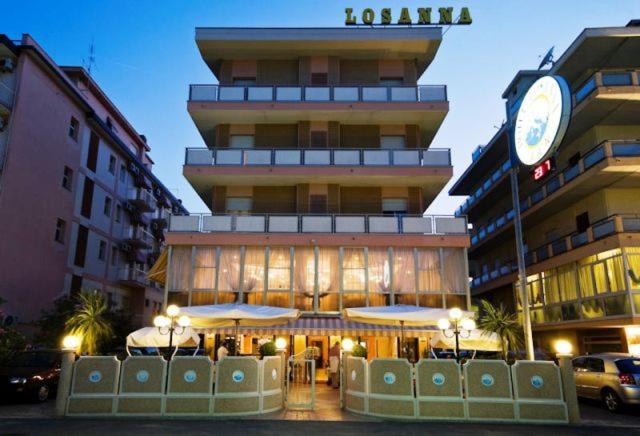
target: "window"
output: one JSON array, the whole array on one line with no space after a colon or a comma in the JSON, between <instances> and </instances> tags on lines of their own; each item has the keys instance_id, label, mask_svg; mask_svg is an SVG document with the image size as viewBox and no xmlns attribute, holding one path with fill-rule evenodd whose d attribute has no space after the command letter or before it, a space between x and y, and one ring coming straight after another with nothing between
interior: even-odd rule
<instances>
[{"instance_id":1,"label":"window","mask_svg":"<svg viewBox=\"0 0 640 436\"><path fill-rule=\"evenodd\" d=\"M326 148L328 144L328 131L310 131L310 144L311 148Z\"/></svg>"},{"instance_id":2,"label":"window","mask_svg":"<svg viewBox=\"0 0 640 436\"><path fill-rule=\"evenodd\" d=\"M227 197L226 202L226 212L236 214L247 214L251 212L252 208L252 198L242 197Z\"/></svg>"},{"instance_id":3,"label":"window","mask_svg":"<svg viewBox=\"0 0 640 436\"><path fill-rule=\"evenodd\" d=\"M66 226L66 222L65 221L61 219L57 219L55 231L54 241L64 244Z\"/></svg>"},{"instance_id":4,"label":"window","mask_svg":"<svg viewBox=\"0 0 640 436\"><path fill-rule=\"evenodd\" d=\"M326 73L311 73L311 85L314 86L322 86L327 85L328 81L328 74Z\"/></svg>"},{"instance_id":5,"label":"window","mask_svg":"<svg viewBox=\"0 0 640 436\"><path fill-rule=\"evenodd\" d=\"M111 264L112 266L116 266L117 265L118 255L118 250L116 246L115 245L111 247Z\"/></svg>"},{"instance_id":6,"label":"window","mask_svg":"<svg viewBox=\"0 0 640 436\"><path fill-rule=\"evenodd\" d=\"M255 86L256 84L256 78L244 77L236 77L238 78L233 78L233 85L236 86Z\"/></svg>"},{"instance_id":7,"label":"window","mask_svg":"<svg viewBox=\"0 0 640 436\"><path fill-rule=\"evenodd\" d=\"M88 151L87 156L87 162L86 164L87 168L94 172L96 171L97 165L99 146L99 138L95 132L91 131Z\"/></svg>"},{"instance_id":8,"label":"window","mask_svg":"<svg viewBox=\"0 0 640 436\"><path fill-rule=\"evenodd\" d=\"M230 135L229 148L254 148L254 135Z\"/></svg>"},{"instance_id":9,"label":"window","mask_svg":"<svg viewBox=\"0 0 640 436\"><path fill-rule=\"evenodd\" d=\"M343 289L346 291L365 291L365 268L364 249L360 248L345 248L343 251Z\"/></svg>"},{"instance_id":10,"label":"window","mask_svg":"<svg viewBox=\"0 0 640 436\"><path fill-rule=\"evenodd\" d=\"M384 77L380 78L380 85L383 86L402 86L404 83L404 79L401 77Z\"/></svg>"},{"instance_id":11,"label":"window","mask_svg":"<svg viewBox=\"0 0 640 436\"><path fill-rule=\"evenodd\" d=\"M100 240L99 244L98 255L98 259L104 261L106 258L106 254L107 246L106 241L102 240Z\"/></svg>"},{"instance_id":12,"label":"window","mask_svg":"<svg viewBox=\"0 0 640 436\"><path fill-rule=\"evenodd\" d=\"M211 290L215 289L216 269L216 247L197 247L195 254L194 274L193 289L204 289Z\"/></svg>"},{"instance_id":13,"label":"window","mask_svg":"<svg viewBox=\"0 0 640 436\"><path fill-rule=\"evenodd\" d=\"M122 206L119 204L116 205L115 221L118 223L120 223L122 218Z\"/></svg>"},{"instance_id":14,"label":"window","mask_svg":"<svg viewBox=\"0 0 640 436\"><path fill-rule=\"evenodd\" d=\"M111 214L112 199L110 197L106 196L105 195L104 203L103 212L105 216L110 216Z\"/></svg>"},{"instance_id":15,"label":"window","mask_svg":"<svg viewBox=\"0 0 640 436\"><path fill-rule=\"evenodd\" d=\"M272 247L269 252L268 275L268 290L273 291L281 291L291 289L291 274L290 249L287 247Z\"/></svg>"},{"instance_id":16,"label":"window","mask_svg":"<svg viewBox=\"0 0 640 436\"><path fill-rule=\"evenodd\" d=\"M68 133L69 137L71 137L74 141L78 141L79 131L79 122L76 118L72 116L70 120L69 128Z\"/></svg>"},{"instance_id":17,"label":"window","mask_svg":"<svg viewBox=\"0 0 640 436\"><path fill-rule=\"evenodd\" d=\"M587 365L588 371L593 372L604 372L604 362L602 359L592 358L588 358L587 361Z\"/></svg>"},{"instance_id":18,"label":"window","mask_svg":"<svg viewBox=\"0 0 640 436\"><path fill-rule=\"evenodd\" d=\"M403 149L406 147L406 143L405 136L380 136L380 148L385 149Z\"/></svg>"},{"instance_id":19,"label":"window","mask_svg":"<svg viewBox=\"0 0 640 436\"><path fill-rule=\"evenodd\" d=\"M64 167L62 182L62 187L70 191L72 190L73 172L73 170L67 166Z\"/></svg>"},{"instance_id":20,"label":"window","mask_svg":"<svg viewBox=\"0 0 640 436\"><path fill-rule=\"evenodd\" d=\"M109 157L108 172L114 175L115 175L116 165L116 160L115 156L111 155Z\"/></svg>"},{"instance_id":21,"label":"window","mask_svg":"<svg viewBox=\"0 0 640 436\"><path fill-rule=\"evenodd\" d=\"M310 195L310 207L309 212L313 214L326 214L328 209L327 202L327 195Z\"/></svg>"},{"instance_id":22,"label":"window","mask_svg":"<svg viewBox=\"0 0 640 436\"><path fill-rule=\"evenodd\" d=\"M384 215L389 215L406 214L408 209L407 202L407 198L382 198L382 211Z\"/></svg>"},{"instance_id":23,"label":"window","mask_svg":"<svg viewBox=\"0 0 640 436\"><path fill-rule=\"evenodd\" d=\"M81 215L86 218L91 219L93 198L94 186L94 182L86 176L84 182L83 194L82 198L81 211Z\"/></svg>"},{"instance_id":24,"label":"window","mask_svg":"<svg viewBox=\"0 0 640 436\"><path fill-rule=\"evenodd\" d=\"M124 184L126 181L126 166L123 164L121 164L119 174L120 182Z\"/></svg>"}]
</instances>

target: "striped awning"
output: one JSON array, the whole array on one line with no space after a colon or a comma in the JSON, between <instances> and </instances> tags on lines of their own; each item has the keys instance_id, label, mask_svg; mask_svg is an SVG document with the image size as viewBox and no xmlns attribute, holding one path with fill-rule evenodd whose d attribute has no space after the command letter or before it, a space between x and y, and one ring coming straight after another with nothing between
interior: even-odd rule
<instances>
[{"instance_id":1,"label":"striped awning","mask_svg":"<svg viewBox=\"0 0 640 436\"><path fill-rule=\"evenodd\" d=\"M267 327L239 327L239 333L249 335L307 335L330 336L370 336L393 337L400 336L400 328L396 326L381 325L347 321L337 317L303 317L287 324ZM437 331L437 327L426 326L424 327L404 327L405 337L425 337ZM235 333L235 327L216 328L206 329L207 333L231 335Z\"/></svg>"}]
</instances>

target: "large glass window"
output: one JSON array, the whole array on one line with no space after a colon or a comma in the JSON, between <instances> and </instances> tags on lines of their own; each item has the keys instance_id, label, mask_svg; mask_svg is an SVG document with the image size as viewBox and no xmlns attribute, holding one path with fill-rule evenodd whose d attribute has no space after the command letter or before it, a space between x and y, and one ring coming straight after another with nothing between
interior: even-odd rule
<instances>
[{"instance_id":1,"label":"large glass window","mask_svg":"<svg viewBox=\"0 0 640 436\"><path fill-rule=\"evenodd\" d=\"M215 290L216 272L216 247L196 247L195 252L194 275L193 289L196 290L202 289L211 290Z\"/></svg>"},{"instance_id":2,"label":"large glass window","mask_svg":"<svg viewBox=\"0 0 640 436\"><path fill-rule=\"evenodd\" d=\"M468 284L468 277L465 273L466 269L465 267L467 260L463 250L459 248L444 248L443 251L444 275L443 280L444 290L450 293L462 294L466 293L466 289Z\"/></svg>"},{"instance_id":3,"label":"large glass window","mask_svg":"<svg viewBox=\"0 0 640 436\"><path fill-rule=\"evenodd\" d=\"M440 265L439 250L435 249L420 249L418 252L418 281L419 291L442 291L443 287L441 282L440 271Z\"/></svg>"},{"instance_id":4,"label":"large glass window","mask_svg":"<svg viewBox=\"0 0 640 436\"><path fill-rule=\"evenodd\" d=\"M189 285L189 277L191 266L191 247L174 246L172 249L171 260L169 289L172 291L188 291Z\"/></svg>"},{"instance_id":5,"label":"large glass window","mask_svg":"<svg viewBox=\"0 0 640 436\"><path fill-rule=\"evenodd\" d=\"M389 259L389 252L387 248L377 247L368 249L368 270L369 306L381 306L390 305L391 285L391 269Z\"/></svg>"},{"instance_id":6,"label":"large glass window","mask_svg":"<svg viewBox=\"0 0 640 436\"><path fill-rule=\"evenodd\" d=\"M416 304L416 293L415 262L413 248L393 248L393 287L396 303L414 305Z\"/></svg>"},{"instance_id":7,"label":"large glass window","mask_svg":"<svg viewBox=\"0 0 640 436\"><path fill-rule=\"evenodd\" d=\"M265 267L265 247L246 247L244 257L243 280L243 298L246 303L259 305L263 304L263 295L265 275L264 273Z\"/></svg>"},{"instance_id":8,"label":"large glass window","mask_svg":"<svg viewBox=\"0 0 640 436\"><path fill-rule=\"evenodd\" d=\"M314 307L315 268L315 253L313 248L307 247L296 247L294 255L294 306L300 310L307 311L312 311Z\"/></svg>"},{"instance_id":9,"label":"large glass window","mask_svg":"<svg viewBox=\"0 0 640 436\"><path fill-rule=\"evenodd\" d=\"M557 268L558 282L559 292L561 301L571 301L578 298L578 286L576 280L575 264L571 264L562 266Z\"/></svg>"},{"instance_id":10,"label":"large glass window","mask_svg":"<svg viewBox=\"0 0 640 436\"><path fill-rule=\"evenodd\" d=\"M365 250L362 248L343 248L343 255L342 263L343 271L343 307L360 307L366 305L366 271Z\"/></svg>"},{"instance_id":11,"label":"large glass window","mask_svg":"<svg viewBox=\"0 0 640 436\"><path fill-rule=\"evenodd\" d=\"M329 247L319 248L318 265L318 286L319 312L333 312L339 310L339 252L337 248Z\"/></svg>"},{"instance_id":12,"label":"large glass window","mask_svg":"<svg viewBox=\"0 0 640 436\"><path fill-rule=\"evenodd\" d=\"M228 303L237 301L237 297L240 287L240 272L241 252L240 247L225 246L220 249L219 273L218 280L218 303Z\"/></svg>"},{"instance_id":13,"label":"large glass window","mask_svg":"<svg viewBox=\"0 0 640 436\"><path fill-rule=\"evenodd\" d=\"M289 307L291 304L291 292L292 288L291 277L291 251L290 247L270 247L269 254L268 277L268 292L266 304L273 306L284 307Z\"/></svg>"}]
</instances>

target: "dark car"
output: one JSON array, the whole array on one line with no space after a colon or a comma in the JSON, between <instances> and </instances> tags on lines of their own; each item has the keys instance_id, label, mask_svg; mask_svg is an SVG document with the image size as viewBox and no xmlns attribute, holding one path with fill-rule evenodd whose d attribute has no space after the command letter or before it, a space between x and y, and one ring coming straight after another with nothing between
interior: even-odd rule
<instances>
[{"instance_id":1,"label":"dark car","mask_svg":"<svg viewBox=\"0 0 640 436\"><path fill-rule=\"evenodd\" d=\"M17 353L8 363L0 367L0 397L6 399L25 399L38 402L43 402L47 400L50 394L56 391L60 372L62 352L58 350L36 350Z\"/></svg>"}]
</instances>

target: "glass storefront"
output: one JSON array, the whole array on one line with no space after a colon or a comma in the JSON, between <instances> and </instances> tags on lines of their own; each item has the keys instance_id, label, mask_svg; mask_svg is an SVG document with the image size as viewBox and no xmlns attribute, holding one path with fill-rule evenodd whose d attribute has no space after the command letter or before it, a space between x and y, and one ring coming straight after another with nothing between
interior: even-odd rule
<instances>
[{"instance_id":1,"label":"glass storefront","mask_svg":"<svg viewBox=\"0 0 640 436\"><path fill-rule=\"evenodd\" d=\"M348 307L406 304L430 307L466 307L467 283L464 249L458 248L439 248L429 249L382 247L280 247L232 246L210 247L173 246L169 271L169 301L184 305L217 304L240 301L251 304L262 304L283 307L295 307L303 311L334 313Z\"/></svg>"},{"instance_id":2,"label":"glass storefront","mask_svg":"<svg viewBox=\"0 0 640 436\"><path fill-rule=\"evenodd\" d=\"M611 250L587 257L576 262L564 265L527 277L527 288L530 304L533 323L551 323L584 319L631 315L633 303L636 313L640 308L640 280L636 280L640 275L640 248L628 248ZM522 310L517 282L514 287L518 309Z\"/></svg>"}]
</instances>

